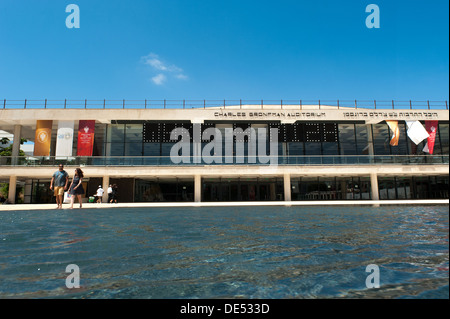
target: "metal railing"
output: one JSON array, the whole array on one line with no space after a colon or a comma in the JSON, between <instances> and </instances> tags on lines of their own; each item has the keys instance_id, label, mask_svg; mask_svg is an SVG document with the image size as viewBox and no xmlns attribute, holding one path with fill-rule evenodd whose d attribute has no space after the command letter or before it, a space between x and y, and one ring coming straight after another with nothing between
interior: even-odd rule
<instances>
[{"instance_id":1,"label":"metal railing","mask_svg":"<svg viewBox=\"0 0 450 319\"><path fill-rule=\"evenodd\" d=\"M211 107L227 109L236 108L242 109L250 106L255 109L283 108L288 109L296 109L300 110L305 109L312 105L321 109L327 106L332 106L337 108L354 109L393 110L407 109L412 110L448 110L448 105L447 101L417 101L371 100L261 100L165 100L124 100L86 100L46 100L16 100L2 99L0 108L7 109L205 109Z\"/></svg>"},{"instance_id":2,"label":"metal railing","mask_svg":"<svg viewBox=\"0 0 450 319\"><path fill-rule=\"evenodd\" d=\"M268 162L261 162L258 157L254 158L246 156L221 157L221 162L206 163L204 158L191 156L185 158L185 162L178 163L174 163L171 157L167 156L117 156L103 157L99 156L89 157L51 157L17 156L19 157L6 156L0 157L0 167L11 166L29 166L33 167L42 166L46 167L51 166L56 166L61 163L70 166L176 166L232 165L258 165L262 166L275 165L319 166L336 165L420 165L449 164L449 155L349 155L345 156L331 155L327 156L275 156L276 161Z\"/></svg>"}]
</instances>

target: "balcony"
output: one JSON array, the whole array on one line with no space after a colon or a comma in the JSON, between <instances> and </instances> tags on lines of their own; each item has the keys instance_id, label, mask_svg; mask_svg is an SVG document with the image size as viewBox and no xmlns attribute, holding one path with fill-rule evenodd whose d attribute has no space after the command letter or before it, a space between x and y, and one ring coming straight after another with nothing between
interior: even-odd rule
<instances>
[{"instance_id":1,"label":"balcony","mask_svg":"<svg viewBox=\"0 0 450 319\"><path fill-rule=\"evenodd\" d=\"M184 157L184 161L180 163L174 163L170 156L115 156L103 157L99 156L91 157L56 157L52 156L46 157L27 156L21 157L14 157L8 156L0 157L0 167L49 167L56 166L61 163L67 166L76 166L111 167L118 166L123 167L146 166L188 166L223 165L227 166L234 165L259 166L333 166L366 165L449 165L449 155L361 155L337 156L331 155L329 156L277 156L275 162L260 162L258 157L253 158L246 156L220 157L221 160L212 163L206 162L204 158L191 156Z\"/></svg>"}]
</instances>

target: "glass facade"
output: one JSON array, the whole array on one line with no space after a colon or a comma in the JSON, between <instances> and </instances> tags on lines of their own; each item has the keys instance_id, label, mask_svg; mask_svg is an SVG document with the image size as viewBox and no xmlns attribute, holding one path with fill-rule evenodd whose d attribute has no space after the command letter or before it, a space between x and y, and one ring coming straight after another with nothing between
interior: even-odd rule
<instances>
[{"instance_id":1,"label":"glass facade","mask_svg":"<svg viewBox=\"0 0 450 319\"><path fill-rule=\"evenodd\" d=\"M239 179L233 178L205 178L202 182L202 201L208 202L221 201L280 201L284 200L284 186L282 178L243 178Z\"/></svg>"},{"instance_id":2,"label":"glass facade","mask_svg":"<svg viewBox=\"0 0 450 319\"><path fill-rule=\"evenodd\" d=\"M397 146L391 146L390 141L392 137L392 133L387 123L382 123L369 125L349 122L341 123L313 123L299 127L295 130L284 127L278 126L279 132L278 156L327 156L374 155L427 155L423 150L426 140L416 145L408 138L406 124L399 121L400 138ZM143 122L137 124L119 124L97 125L94 146L94 156L170 156L170 150L177 141L168 140L168 132L152 132L163 136L145 141ZM437 130L435 146L433 155L442 154L449 155L449 123L440 123ZM237 143L235 136L233 146L233 154L248 153L248 139L244 138L244 143ZM225 140L225 128L235 128L233 124L209 123L207 127L217 127L221 133L224 142ZM270 129L269 124L250 124L254 129L263 128ZM159 126L149 126L150 129L161 130ZM222 146L222 155L225 155L225 141ZM266 154L269 154L269 144L266 142ZM210 141L204 141L202 146L207 145ZM173 124L166 129L172 128Z\"/></svg>"},{"instance_id":3,"label":"glass facade","mask_svg":"<svg viewBox=\"0 0 450 319\"><path fill-rule=\"evenodd\" d=\"M225 141L225 130L240 127L244 130L249 127L269 129L275 127L279 129L279 137L277 151L282 157L278 159L280 164L289 163L288 157L296 157L294 164L317 165L352 164L351 157L357 158L362 155L383 155L395 158L407 155L427 155L423 151L425 140L417 146L408 138L406 123L399 122L400 137L398 146L390 146L392 132L386 123L368 125L357 122L328 123L327 122L282 125L270 123L207 123L201 128L215 127L220 130L224 142L232 142L233 155L241 154L248 155L248 140L239 136ZM142 122L133 121L128 123L95 124L94 157L88 159L87 166L103 159L99 157L111 158L107 165L119 165L124 162L124 157L130 157L126 165L174 165L169 158L171 149L178 141L171 140L167 130L173 128L177 123L152 123L148 126ZM201 201L284 201L285 197L283 176L273 177L246 177L243 171L244 178L226 178L222 176L202 178L201 189ZM291 177L291 200L296 201L319 200L372 200L371 183L369 173L365 176L340 176L307 176ZM111 176L110 183L119 185L119 202L194 202L194 177L157 179L157 176L124 178ZM378 176L379 198L383 200L404 199L448 199L448 175L446 176ZM438 126L433 156L420 157L420 164L430 163L449 154L449 122L441 122ZM32 180L31 195L31 203L48 203L55 199L49 189L49 179ZM87 179L85 198L93 195L99 184L103 186L101 177L92 177ZM181 125L192 133L192 128L188 122ZM226 144L222 143L221 155L226 155ZM266 142L265 152L269 155L270 145ZM76 136L74 136L74 154L76 154ZM210 142L202 141L202 149ZM194 154L190 145L190 155ZM237 159L233 158L233 163L237 163Z\"/></svg>"},{"instance_id":4,"label":"glass facade","mask_svg":"<svg viewBox=\"0 0 450 319\"><path fill-rule=\"evenodd\" d=\"M448 176L435 176L403 177L390 176L388 177L378 177L379 191L379 196L380 200L411 199L444 199L448 198L448 188L449 181Z\"/></svg>"},{"instance_id":5,"label":"glass facade","mask_svg":"<svg viewBox=\"0 0 450 319\"><path fill-rule=\"evenodd\" d=\"M357 200L355 199L367 200L371 199L370 177L300 177L300 178L291 178L291 192L292 200Z\"/></svg>"},{"instance_id":6,"label":"glass facade","mask_svg":"<svg viewBox=\"0 0 450 319\"><path fill-rule=\"evenodd\" d=\"M439 124L438 127L438 133L439 143L440 149L438 148L435 150L436 154L449 154L449 124Z\"/></svg>"},{"instance_id":7,"label":"glass facade","mask_svg":"<svg viewBox=\"0 0 450 319\"><path fill-rule=\"evenodd\" d=\"M185 179L168 180L160 179L149 180L143 179L135 179L134 184L134 202L190 202L194 201L194 184L193 180Z\"/></svg>"}]
</instances>

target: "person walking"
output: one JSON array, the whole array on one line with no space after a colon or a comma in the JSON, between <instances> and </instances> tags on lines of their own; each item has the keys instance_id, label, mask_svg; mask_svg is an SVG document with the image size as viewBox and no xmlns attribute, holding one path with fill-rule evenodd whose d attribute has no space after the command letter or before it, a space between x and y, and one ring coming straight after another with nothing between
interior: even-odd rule
<instances>
[{"instance_id":1,"label":"person walking","mask_svg":"<svg viewBox=\"0 0 450 319\"><path fill-rule=\"evenodd\" d=\"M97 201L95 202L99 203L102 203L102 199L104 191L101 185L99 185L97 190L96 197L97 197Z\"/></svg>"},{"instance_id":2,"label":"person walking","mask_svg":"<svg viewBox=\"0 0 450 319\"><path fill-rule=\"evenodd\" d=\"M59 164L59 170L54 173L51 180L50 185L50 190L53 190L55 195L56 199L57 206L56 209L62 209L63 199L64 195L64 191L67 190L68 183L69 181L69 177L68 173L64 170L64 166L63 164Z\"/></svg>"},{"instance_id":3,"label":"person walking","mask_svg":"<svg viewBox=\"0 0 450 319\"><path fill-rule=\"evenodd\" d=\"M80 168L76 168L78 169L75 169L74 178L73 178L69 188L69 193L71 196L70 200L71 200L71 208L72 210L75 199L75 195L77 198L80 206L78 207L82 208L82 201L81 197L84 193L84 190L82 184L82 180L84 176L83 172Z\"/></svg>"},{"instance_id":4,"label":"person walking","mask_svg":"<svg viewBox=\"0 0 450 319\"><path fill-rule=\"evenodd\" d=\"M116 184L113 184L112 189L112 198L110 202L111 203L115 202L117 205L118 192L118 188Z\"/></svg>"},{"instance_id":5,"label":"person walking","mask_svg":"<svg viewBox=\"0 0 450 319\"><path fill-rule=\"evenodd\" d=\"M112 199L113 193L112 185L109 185L108 189L107 190L108 198L107 202L110 203Z\"/></svg>"}]
</instances>

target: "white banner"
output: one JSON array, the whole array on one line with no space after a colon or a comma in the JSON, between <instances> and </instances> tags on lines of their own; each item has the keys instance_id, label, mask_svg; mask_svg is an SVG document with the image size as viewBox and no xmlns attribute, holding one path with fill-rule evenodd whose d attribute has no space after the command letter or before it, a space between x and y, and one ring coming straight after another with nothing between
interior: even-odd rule
<instances>
[{"instance_id":1,"label":"white banner","mask_svg":"<svg viewBox=\"0 0 450 319\"><path fill-rule=\"evenodd\" d=\"M73 144L74 125L74 121L58 121L58 126L56 143L55 156L58 157L67 157L72 156Z\"/></svg>"},{"instance_id":2,"label":"white banner","mask_svg":"<svg viewBox=\"0 0 450 319\"><path fill-rule=\"evenodd\" d=\"M429 135L425 128L423 126L419 121L406 121L407 127L408 127L407 132L407 134L412 141L417 145L425 139L429 137Z\"/></svg>"}]
</instances>

